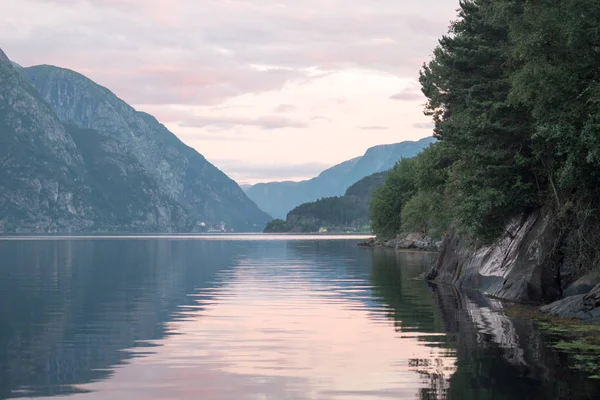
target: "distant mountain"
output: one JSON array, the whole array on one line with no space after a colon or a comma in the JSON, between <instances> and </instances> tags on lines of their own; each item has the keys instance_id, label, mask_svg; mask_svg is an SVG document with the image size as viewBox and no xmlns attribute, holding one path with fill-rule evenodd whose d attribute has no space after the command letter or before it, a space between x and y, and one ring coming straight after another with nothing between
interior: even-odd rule
<instances>
[{"instance_id":1,"label":"distant mountain","mask_svg":"<svg viewBox=\"0 0 600 400\"><path fill-rule=\"evenodd\" d=\"M435 140L432 136L415 142L409 141L393 144L376 146L368 149L364 155L347 161L323 171L319 176L307 181L297 182L274 182L255 185L246 190L246 194L263 210L276 218L285 218L287 213L298 205L326 197L341 196L352 184L369 175L389 170L403 157L413 157Z\"/></svg>"},{"instance_id":2,"label":"distant mountain","mask_svg":"<svg viewBox=\"0 0 600 400\"><path fill-rule=\"evenodd\" d=\"M75 72L51 66L40 66L22 69L15 66L0 49L0 182L0 232L188 232L223 223L239 231L259 231L270 218L247 197L238 185L194 150L185 145L150 115L136 111L108 90Z\"/></svg>"},{"instance_id":3,"label":"distant mountain","mask_svg":"<svg viewBox=\"0 0 600 400\"><path fill-rule=\"evenodd\" d=\"M265 232L317 232L320 228L324 227L331 231L365 231L369 229L369 205L373 192L384 184L388 171L373 174L362 179L348 188L343 196L339 196L323 198L313 202L305 203L295 208L288 213L285 221L277 220L272 221L265 227Z\"/></svg>"}]
</instances>

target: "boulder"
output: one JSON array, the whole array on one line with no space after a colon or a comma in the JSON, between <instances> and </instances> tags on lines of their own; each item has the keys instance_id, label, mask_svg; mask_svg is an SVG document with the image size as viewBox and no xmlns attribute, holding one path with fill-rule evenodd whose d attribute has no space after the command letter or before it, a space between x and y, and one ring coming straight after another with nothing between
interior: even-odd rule
<instances>
[{"instance_id":1,"label":"boulder","mask_svg":"<svg viewBox=\"0 0 600 400\"><path fill-rule=\"evenodd\" d=\"M560 318L578 319L589 322L600 322L600 283L586 294L574 295L552 303L542 307L539 309L543 312L551 314Z\"/></svg>"}]
</instances>

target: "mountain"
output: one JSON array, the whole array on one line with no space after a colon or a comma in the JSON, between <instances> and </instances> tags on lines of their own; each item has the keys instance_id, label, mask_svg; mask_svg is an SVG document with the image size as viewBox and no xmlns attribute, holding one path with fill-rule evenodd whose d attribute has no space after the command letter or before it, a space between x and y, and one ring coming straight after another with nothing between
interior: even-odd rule
<instances>
[{"instance_id":1,"label":"mountain","mask_svg":"<svg viewBox=\"0 0 600 400\"><path fill-rule=\"evenodd\" d=\"M194 150L184 144L153 117L135 110L109 91L76 72L51 66L16 68L0 49L0 163L2 170L0 177L0 232L187 232L201 230L205 226L224 224L238 231L259 231L270 218L249 199L238 185Z\"/></svg>"},{"instance_id":2,"label":"mountain","mask_svg":"<svg viewBox=\"0 0 600 400\"><path fill-rule=\"evenodd\" d=\"M328 197L312 202L305 203L295 208L288 213L285 221L279 220L270 221L264 232L317 232L321 227L325 227L330 231L367 231L369 223L369 205L373 192L384 184L388 171L373 174L362 179L348 188L343 196Z\"/></svg>"},{"instance_id":3,"label":"mountain","mask_svg":"<svg viewBox=\"0 0 600 400\"><path fill-rule=\"evenodd\" d=\"M258 184L246 189L246 193L260 208L276 218L284 218L289 211L300 204L314 201L320 198L336 196L341 196L350 185L369 175L389 170L403 157L413 157L435 140L433 137L428 137L415 142L409 141L393 144L376 146L368 149L364 155L347 161L332 167L324 171L318 176L310 180L299 182L275 182Z\"/></svg>"}]
</instances>

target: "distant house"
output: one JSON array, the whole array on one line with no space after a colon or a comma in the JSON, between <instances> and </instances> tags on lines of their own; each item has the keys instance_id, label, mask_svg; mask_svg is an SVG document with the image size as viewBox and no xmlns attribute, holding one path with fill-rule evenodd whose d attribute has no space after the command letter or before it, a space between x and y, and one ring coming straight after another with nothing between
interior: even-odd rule
<instances>
[{"instance_id":1,"label":"distant house","mask_svg":"<svg viewBox=\"0 0 600 400\"><path fill-rule=\"evenodd\" d=\"M328 231L329 230L325 227L321 227L319 230L319 233L327 233Z\"/></svg>"}]
</instances>

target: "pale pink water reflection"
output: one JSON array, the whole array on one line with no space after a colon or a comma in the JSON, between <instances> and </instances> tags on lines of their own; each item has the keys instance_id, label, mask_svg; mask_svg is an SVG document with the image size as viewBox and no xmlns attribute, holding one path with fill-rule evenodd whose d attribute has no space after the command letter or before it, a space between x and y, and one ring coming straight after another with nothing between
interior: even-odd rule
<instances>
[{"instance_id":1,"label":"pale pink water reflection","mask_svg":"<svg viewBox=\"0 0 600 400\"><path fill-rule=\"evenodd\" d=\"M224 273L221 277L226 284L218 288L200 290L193 294L195 305L180 308L178 317L167 324L168 337L151 343L158 347L141 347L130 351L144 353L115 369L111 379L78 387L92 392L76 396L85 399L166 399L183 398L216 399L344 399L418 398L420 390L432 375L444 382L455 372L455 359L451 351L427 344L435 334L403 333L387 315L385 304L368 304L358 300L360 293L369 294L370 286L361 280L348 278L343 282L307 279L310 268L299 264L282 265L281 260L260 260L242 259L236 269ZM285 273L277 272L285 267Z\"/></svg>"}]
</instances>

